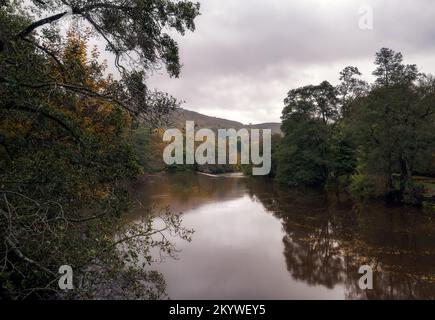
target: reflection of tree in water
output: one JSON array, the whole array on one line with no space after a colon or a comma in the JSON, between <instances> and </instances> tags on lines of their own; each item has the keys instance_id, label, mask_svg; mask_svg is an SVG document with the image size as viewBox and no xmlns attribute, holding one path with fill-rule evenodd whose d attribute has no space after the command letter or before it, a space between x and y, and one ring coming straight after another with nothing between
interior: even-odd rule
<instances>
[{"instance_id":1,"label":"reflection of tree in water","mask_svg":"<svg viewBox=\"0 0 435 320\"><path fill-rule=\"evenodd\" d=\"M338 201L336 196L314 190L293 190L283 189L261 180L253 180L248 183L251 196L261 202L265 208L281 220L285 234L283 240L285 257L288 270L294 279L304 281L310 285L321 285L331 289L338 284L346 287L346 297L350 299L435 299L435 244L433 223L416 212L410 213L398 208L387 208L383 205L375 204L356 210L350 200ZM358 267L367 264L374 268L374 290L360 290L358 283L359 278Z\"/></svg>"},{"instance_id":2,"label":"reflection of tree in water","mask_svg":"<svg viewBox=\"0 0 435 320\"><path fill-rule=\"evenodd\" d=\"M249 193L253 200L260 202L265 208L280 220L285 234L283 238L284 254L288 270L293 278L313 286L319 285L328 288L333 288L338 285L343 286L349 299L386 299L399 298L408 299L419 298L426 299L435 299L435 222L423 217L420 211L400 208L387 208L382 204L373 203L357 209L352 202L344 198L338 200L335 194L311 190L297 190L278 187L266 179L235 179L215 178L199 175L189 175L185 177L167 175L150 179L144 187L140 189L141 202L148 203L158 200L159 204L170 204L175 211L183 211L185 206L190 209L208 203L237 198ZM358 268L366 264L374 267L374 291L361 291L358 286L359 275ZM138 211L137 216L144 212Z\"/></svg>"},{"instance_id":3,"label":"reflection of tree in water","mask_svg":"<svg viewBox=\"0 0 435 320\"><path fill-rule=\"evenodd\" d=\"M132 192L136 201L145 204L157 204L160 206L169 206L174 212L181 212L187 209L191 210L207 203L233 199L241 197L245 191L245 186L244 179L230 178L210 177L205 175L188 173L171 174L152 176L144 176L142 180L132 186ZM134 216L141 216L144 210L140 207L132 210L131 214Z\"/></svg>"},{"instance_id":4,"label":"reflection of tree in water","mask_svg":"<svg viewBox=\"0 0 435 320\"><path fill-rule=\"evenodd\" d=\"M294 230L291 234L287 234L283 239L285 250L285 254L288 270L295 279L304 281L311 285L323 285L329 288L333 288L338 283L342 282L344 278L343 272L344 268L344 261L337 251L337 247L327 234L329 232L328 227L323 229L313 230L308 236L305 230Z\"/></svg>"}]
</instances>

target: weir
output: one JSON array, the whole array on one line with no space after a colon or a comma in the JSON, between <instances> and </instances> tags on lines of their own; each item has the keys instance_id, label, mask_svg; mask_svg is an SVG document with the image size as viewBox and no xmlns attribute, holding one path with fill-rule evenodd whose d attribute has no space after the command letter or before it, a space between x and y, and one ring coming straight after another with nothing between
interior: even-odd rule
<instances>
[{"instance_id":1,"label":"weir","mask_svg":"<svg viewBox=\"0 0 435 320\"><path fill-rule=\"evenodd\" d=\"M271 129L262 129L262 134L260 140L260 129L228 129L217 129L217 140L215 132L212 129L202 128L195 132L195 125L194 121L186 121L184 134L180 129L170 129L166 130L163 136L163 142L171 142L165 148L163 154L163 159L167 165L179 164L178 165L199 163L199 165L210 164L237 164L240 154L240 164L253 165L252 171L252 175L265 175L269 174L271 167ZM217 142L217 160L216 157L216 140ZM199 145L194 144L199 141Z\"/></svg>"}]
</instances>

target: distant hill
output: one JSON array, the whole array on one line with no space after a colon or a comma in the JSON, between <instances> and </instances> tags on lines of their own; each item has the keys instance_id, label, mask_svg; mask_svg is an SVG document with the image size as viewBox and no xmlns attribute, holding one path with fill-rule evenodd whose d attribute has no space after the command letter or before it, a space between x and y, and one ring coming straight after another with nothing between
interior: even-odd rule
<instances>
[{"instance_id":1,"label":"distant hill","mask_svg":"<svg viewBox=\"0 0 435 320\"><path fill-rule=\"evenodd\" d=\"M281 127L281 123L265 123L249 125L246 125L236 121L220 118L209 116L196 112L180 108L176 111L173 114L170 118L170 124L178 128L184 127L186 121L194 121L196 125L200 128L221 129L228 129L233 128L238 130L242 128L253 129L271 129L273 134L282 134L280 127Z\"/></svg>"}]
</instances>

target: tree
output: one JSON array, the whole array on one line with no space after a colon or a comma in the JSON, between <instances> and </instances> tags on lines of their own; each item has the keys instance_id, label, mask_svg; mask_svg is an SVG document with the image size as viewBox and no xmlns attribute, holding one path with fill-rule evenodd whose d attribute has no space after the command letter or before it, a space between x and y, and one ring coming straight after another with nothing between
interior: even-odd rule
<instances>
[{"instance_id":1,"label":"tree","mask_svg":"<svg viewBox=\"0 0 435 320\"><path fill-rule=\"evenodd\" d=\"M364 81L358 78L362 75L358 68L353 66L349 66L341 70L339 80L342 82L338 85L337 89L339 97L340 107L340 114L342 118L346 118L349 114L351 110L352 104L361 97L368 91L368 84Z\"/></svg>"},{"instance_id":2,"label":"tree","mask_svg":"<svg viewBox=\"0 0 435 320\"><path fill-rule=\"evenodd\" d=\"M163 62L172 76L178 76L180 69L177 45L168 35L163 33L164 27L174 28L181 33L194 29L193 20L198 13L198 5L185 1L113 1L109 2L49 0L45 1L5 1L0 8L0 224L1 245L0 291L2 296L15 299L56 297L89 298L125 297L138 298L158 298L165 295L163 277L137 263L140 257L147 266L151 259L149 251L152 245L170 255L174 250L173 244L164 237L163 231L168 230L187 240L191 231L183 228L179 217L168 212L162 212L163 229L154 229L152 213L145 216L141 223L126 225L122 215L129 204L129 196L125 188L126 182L136 177L139 171L136 157L131 144L131 127L137 117L150 126L159 126L168 112L178 106L176 100L164 93L149 90L143 80L148 72ZM99 62L97 50L88 56L87 44L96 34L106 41L107 49L115 55L120 77L118 81L106 73L106 65ZM65 263L73 265L77 288L71 296L59 291L57 286L58 268ZM90 29L79 27L64 36L55 26L68 16L74 21L81 21ZM32 12L46 16L46 18L33 18ZM120 63L130 61L128 68Z\"/></svg>"},{"instance_id":3,"label":"tree","mask_svg":"<svg viewBox=\"0 0 435 320\"><path fill-rule=\"evenodd\" d=\"M337 101L335 87L325 81L316 87L311 85L292 90L288 94L284 102L285 106L282 115L282 130L284 134L281 145L279 149L277 176L278 180L290 185L311 185L315 186L324 185L329 175L328 160L328 141L331 133L330 128L330 124L337 119L338 114L337 109Z\"/></svg>"},{"instance_id":4,"label":"tree","mask_svg":"<svg viewBox=\"0 0 435 320\"><path fill-rule=\"evenodd\" d=\"M329 82L323 81L322 83L316 86L312 85L305 86L300 88L291 90L284 101L285 107L283 111L282 119L285 121L286 119L294 114L303 114L312 118L320 118L326 124L336 120L338 115L336 90Z\"/></svg>"},{"instance_id":5,"label":"tree","mask_svg":"<svg viewBox=\"0 0 435 320\"><path fill-rule=\"evenodd\" d=\"M416 65L403 65L403 57L400 52L396 52L391 49L386 48L382 48L379 52L376 53L375 64L377 67L373 73L377 78L375 82L377 86L384 87L390 87L403 85L407 85L416 80L418 73Z\"/></svg>"},{"instance_id":6,"label":"tree","mask_svg":"<svg viewBox=\"0 0 435 320\"><path fill-rule=\"evenodd\" d=\"M376 54L375 63L378 67L373 74L377 75L376 85L367 96L360 100L352 115L352 122L353 132L360 147L360 159L366 173L383 176L385 194L393 194L398 190L400 198L407 202L414 203L418 201L415 187L412 180L412 176L416 169L416 159L434 148L430 141L433 140L433 115L434 111L433 94L427 85L423 85L425 76L419 75L415 65L403 65L401 54L385 48ZM395 185L395 175L400 177L399 186Z\"/></svg>"},{"instance_id":7,"label":"tree","mask_svg":"<svg viewBox=\"0 0 435 320\"><path fill-rule=\"evenodd\" d=\"M271 170L269 174L270 177L275 178L277 174L278 164L280 151L280 147L282 142L282 135L280 134L273 134L271 138L271 166Z\"/></svg>"},{"instance_id":8,"label":"tree","mask_svg":"<svg viewBox=\"0 0 435 320\"><path fill-rule=\"evenodd\" d=\"M2 7L3 15L18 15L22 12L20 24L15 27L16 32L2 36L1 45L3 55L8 55L18 43L23 42L32 46L48 59L52 60L58 64L63 73L67 66L63 66L59 54L53 47L62 41L62 37L57 26L66 18L79 22L91 28L93 36L97 36L106 42L106 49L115 55L115 65L119 72L122 80L103 94L90 90L81 86L71 86L67 78L63 77L58 81L40 84L49 87L62 87L70 92L85 95L95 95L115 103L119 106L153 124L158 123L170 111L177 106L176 101L165 93L150 91L144 83L146 73L155 68L159 68L161 61L166 66L168 73L172 76L178 77L181 69L177 44L168 34L164 32L165 28L172 28L182 34L187 30L195 30L194 18L199 14L199 5L188 1L181 1L175 2L163 0L132 0L128 1L120 0L115 0L108 3L100 1L73 1L65 0L31 1L30 9L25 1L9 1ZM44 14L46 18L30 18L30 12L35 12L36 16ZM128 67L123 65L123 61L128 62ZM33 85L40 79L34 79Z\"/></svg>"},{"instance_id":9,"label":"tree","mask_svg":"<svg viewBox=\"0 0 435 320\"><path fill-rule=\"evenodd\" d=\"M284 135L279 148L277 166L277 179L292 185L313 185L322 186L331 181L337 186L348 186L353 175L351 190L358 190L413 204L421 203L422 190L413 182L413 174L420 172L429 172L435 148L434 119L434 82L432 77L418 72L416 65L404 65L401 53L397 53L390 49L383 48L376 55L375 64L377 69L372 73L378 77L372 87L358 77L362 76L357 67L346 67L340 74L341 83L335 88L326 81L317 86L310 85L291 90L284 102L282 131Z\"/></svg>"}]
</instances>

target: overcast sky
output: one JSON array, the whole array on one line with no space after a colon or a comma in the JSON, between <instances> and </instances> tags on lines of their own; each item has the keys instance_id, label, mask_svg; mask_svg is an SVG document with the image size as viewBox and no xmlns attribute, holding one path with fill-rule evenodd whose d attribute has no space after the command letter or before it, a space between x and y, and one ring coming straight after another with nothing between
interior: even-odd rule
<instances>
[{"instance_id":1,"label":"overcast sky","mask_svg":"<svg viewBox=\"0 0 435 320\"><path fill-rule=\"evenodd\" d=\"M176 37L179 43L183 70L179 79L169 79L162 71L151 78L152 85L186 102L182 107L209 115L250 123L279 121L285 96L290 89L327 80L335 84L338 80L338 74L346 65L354 65L360 68L366 80L372 80L374 54L382 47L388 47L403 53L406 63L416 63L422 71L435 74L435 1L430 0L260 0L201 0L201 15L196 22L197 30L182 37ZM358 25L361 18L360 8L370 6L373 11L373 30L361 30Z\"/></svg>"}]
</instances>

